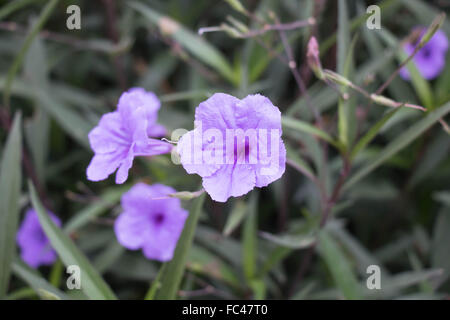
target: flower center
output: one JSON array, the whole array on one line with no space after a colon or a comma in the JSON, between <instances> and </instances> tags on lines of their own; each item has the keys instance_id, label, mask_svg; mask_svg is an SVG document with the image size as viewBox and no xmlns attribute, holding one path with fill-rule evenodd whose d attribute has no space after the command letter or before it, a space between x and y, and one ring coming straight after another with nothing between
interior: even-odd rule
<instances>
[{"instance_id":1,"label":"flower center","mask_svg":"<svg viewBox=\"0 0 450 320\"><path fill-rule=\"evenodd\" d=\"M234 162L235 164L239 158L241 162L247 163L249 162L250 146L249 141L245 138L240 141L239 142L237 137L235 137L234 146Z\"/></svg>"},{"instance_id":2,"label":"flower center","mask_svg":"<svg viewBox=\"0 0 450 320\"><path fill-rule=\"evenodd\" d=\"M153 214L152 219L154 224L156 225L160 225L164 222L165 218L164 214L160 213L158 213L154 215Z\"/></svg>"},{"instance_id":3,"label":"flower center","mask_svg":"<svg viewBox=\"0 0 450 320\"><path fill-rule=\"evenodd\" d=\"M431 56L431 52L430 48L426 47L425 47L421 50L423 50L423 54L425 58L430 58Z\"/></svg>"}]
</instances>

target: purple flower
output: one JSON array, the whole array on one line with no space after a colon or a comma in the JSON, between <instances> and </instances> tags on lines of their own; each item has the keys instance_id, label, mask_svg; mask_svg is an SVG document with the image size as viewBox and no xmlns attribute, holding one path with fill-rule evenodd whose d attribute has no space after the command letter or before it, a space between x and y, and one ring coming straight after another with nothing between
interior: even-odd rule
<instances>
[{"instance_id":1,"label":"purple flower","mask_svg":"<svg viewBox=\"0 0 450 320\"><path fill-rule=\"evenodd\" d=\"M143 183L138 183L122 196L121 201L123 211L116 220L114 227L117 239L122 246L132 250L142 249L145 256L149 259L153 259L161 261L167 261L171 260L178 240L183 229L188 212L181 207L180 199L167 197L168 195L176 192L173 188L161 184L147 185Z\"/></svg>"},{"instance_id":2,"label":"purple flower","mask_svg":"<svg viewBox=\"0 0 450 320\"><path fill-rule=\"evenodd\" d=\"M437 77L443 70L445 66L446 57L446 53L448 49L448 39L446 35L442 30L438 30L423 48L419 50L412 60L420 73L424 79L431 80ZM410 56L416 48L416 44L406 43L404 47L405 52ZM405 67L400 70L400 76L406 80L411 80L410 71ZM420 27L421 28L415 28L422 32L421 37L423 36L426 30Z\"/></svg>"},{"instance_id":3,"label":"purple flower","mask_svg":"<svg viewBox=\"0 0 450 320\"><path fill-rule=\"evenodd\" d=\"M117 169L116 179L116 183L120 184L126 181L128 177L128 172L132 165L135 156L150 156L167 153L171 150L171 145L162 141L149 138L149 135L154 136L160 136L164 134L165 130L161 125L156 124L157 114L160 104L155 95L140 88L133 88L128 91L123 93L119 100L117 111L103 115L98 124L89 134L89 139L91 147L95 153L87 169L87 178L92 181L97 181L104 180Z\"/></svg>"},{"instance_id":4,"label":"purple flower","mask_svg":"<svg viewBox=\"0 0 450 320\"><path fill-rule=\"evenodd\" d=\"M216 93L197 107L195 114L196 128L182 136L177 147L181 162L185 170L190 174L196 173L203 178L203 187L213 200L224 202L231 196L236 197L246 194L255 187L264 187L281 177L285 170L286 152L281 136L281 114L278 108L274 106L268 98L258 94L248 96L241 100L229 95L221 93Z\"/></svg>"},{"instance_id":5,"label":"purple flower","mask_svg":"<svg viewBox=\"0 0 450 320\"><path fill-rule=\"evenodd\" d=\"M33 209L29 209L26 213L25 217L17 233L17 242L21 250L21 256L22 260L35 269L41 265L50 265L56 260L57 256L51 245L40 224L36 211ZM52 213L48 212L49 216L56 225L61 226L61 220Z\"/></svg>"}]
</instances>

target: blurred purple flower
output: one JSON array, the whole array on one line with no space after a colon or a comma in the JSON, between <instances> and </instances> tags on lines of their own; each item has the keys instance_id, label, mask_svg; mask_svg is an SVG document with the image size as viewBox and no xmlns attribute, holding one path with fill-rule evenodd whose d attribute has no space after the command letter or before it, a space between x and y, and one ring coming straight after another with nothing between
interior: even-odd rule
<instances>
[{"instance_id":1,"label":"blurred purple flower","mask_svg":"<svg viewBox=\"0 0 450 320\"><path fill-rule=\"evenodd\" d=\"M117 239L120 244L125 247L132 250L142 249L145 256L149 259L153 259L161 261L167 261L171 260L178 240L183 229L188 212L181 207L180 199L167 197L168 195L176 192L173 188L160 184L149 185L142 183L138 183L122 196L121 201L123 211L116 220L114 228Z\"/></svg>"},{"instance_id":2,"label":"blurred purple flower","mask_svg":"<svg viewBox=\"0 0 450 320\"><path fill-rule=\"evenodd\" d=\"M157 116L157 112L160 106L159 100L152 92L146 92L141 88L134 88L122 94L119 100L117 111L103 115L98 124L89 134L90 145L95 153L87 169L87 178L92 181L97 181L104 180L117 169L116 179L116 183L120 184L126 181L128 177L128 172L132 165L135 156L150 156L167 153L172 149L170 144L154 139L150 139L149 136L159 136L164 135L165 131L164 127L156 123Z\"/></svg>"},{"instance_id":3,"label":"blurred purple flower","mask_svg":"<svg viewBox=\"0 0 450 320\"><path fill-rule=\"evenodd\" d=\"M412 60L420 73L424 79L431 80L437 77L442 72L445 67L446 55L449 45L447 36L442 30L438 30L434 35L422 49L420 49ZM409 55L413 53L417 45L410 43L405 43L404 48L405 52ZM400 76L407 81L411 79L410 73L406 66L400 70ZM426 30L425 28L417 27L421 32L421 37L423 36Z\"/></svg>"},{"instance_id":4,"label":"blurred purple flower","mask_svg":"<svg viewBox=\"0 0 450 320\"><path fill-rule=\"evenodd\" d=\"M278 108L274 106L268 98L258 94L248 96L241 100L229 95L221 93L216 93L197 107L195 114L195 120L196 128L182 136L178 143L177 148L183 168L190 174L199 174L203 179L203 187L214 201L224 202L230 197L236 197L246 194L255 187L264 187L281 177L285 170L286 152L281 136L281 114ZM215 153L213 159L207 159L212 157L211 153Z\"/></svg>"},{"instance_id":5,"label":"blurred purple flower","mask_svg":"<svg viewBox=\"0 0 450 320\"><path fill-rule=\"evenodd\" d=\"M50 265L56 260L57 256L51 245L40 224L36 211L33 209L29 209L26 213L25 217L17 233L17 242L21 250L21 256L22 260L35 269L41 265ZM61 220L52 213L48 212L49 216L56 225L61 226Z\"/></svg>"}]
</instances>

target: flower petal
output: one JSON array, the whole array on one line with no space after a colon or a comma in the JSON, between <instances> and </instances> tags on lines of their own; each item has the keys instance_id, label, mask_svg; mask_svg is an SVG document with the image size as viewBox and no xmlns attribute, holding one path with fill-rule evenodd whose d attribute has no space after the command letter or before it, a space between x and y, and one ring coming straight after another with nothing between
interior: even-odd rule
<instances>
[{"instance_id":1,"label":"flower petal","mask_svg":"<svg viewBox=\"0 0 450 320\"><path fill-rule=\"evenodd\" d=\"M213 174L222 167L222 164L209 163L205 163L204 159L205 153L210 151L207 144L203 144L201 138L196 138L195 135L196 131L192 130L182 136L178 142L177 147L177 151L180 156L181 164L188 174L197 174L203 177L211 176Z\"/></svg>"},{"instance_id":2,"label":"flower petal","mask_svg":"<svg viewBox=\"0 0 450 320\"><path fill-rule=\"evenodd\" d=\"M148 234L148 238L143 247L144 254L147 258L162 261L167 261L171 260L179 238L183 229L185 221L188 215L187 211L180 209L176 210L167 210L164 214L164 221L162 225Z\"/></svg>"},{"instance_id":3,"label":"flower petal","mask_svg":"<svg viewBox=\"0 0 450 320\"><path fill-rule=\"evenodd\" d=\"M266 165L260 163L255 166L256 182L256 187L264 187L277 180L283 175L285 171L286 157L286 150L283 141L279 138L279 150L278 154L270 155L267 160L269 160L267 165ZM259 161L263 161L260 158Z\"/></svg>"},{"instance_id":4,"label":"flower petal","mask_svg":"<svg viewBox=\"0 0 450 320\"><path fill-rule=\"evenodd\" d=\"M163 137L166 135L167 131L165 127L163 125L159 124L152 124L154 125L149 124L147 129L147 133L149 137Z\"/></svg>"},{"instance_id":5,"label":"flower petal","mask_svg":"<svg viewBox=\"0 0 450 320\"><path fill-rule=\"evenodd\" d=\"M142 141L138 144L135 144L133 148L134 150L134 155L137 156L150 156L163 154L168 153L172 150L173 146L169 143L160 140L148 138L144 141L146 142Z\"/></svg>"},{"instance_id":6,"label":"flower petal","mask_svg":"<svg viewBox=\"0 0 450 320\"><path fill-rule=\"evenodd\" d=\"M127 132L123 129L121 120L120 116L118 112L113 112L103 115L98 125L91 130L88 136L91 148L94 152L99 153L107 153L115 151L119 147L123 147L129 145L131 141L131 138Z\"/></svg>"},{"instance_id":7,"label":"flower petal","mask_svg":"<svg viewBox=\"0 0 450 320\"><path fill-rule=\"evenodd\" d=\"M136 127L136 123L145 119L149 126L155 124L157 117L157 113L160 107L160 101L154 93L145 91L143 88L133 88L123 93L119 99L118 106L118 110L126 124L129 130L134 130ZM138 117L136 117L136 110L141 110L142 114Z\"/></svg>"},{"instance_id":8,"label":"flower petal","mask_svg":"<svg viewBox=\"0 0 450 320\"><path fill-rule=\"evenodd\" d=\"M205 101L199 104L195 112L195 118L196 122L201 121L203 129L204 130L211 128L222 130L229 128L236 128L236 126L234 114L236 105L240 100L230 95L222 93L216 93Z\"/></svg>"},{"instance_id":9,"label":"flower petal","mask_svg":"<svg viewBox=\"0 0 450 320\"><path fill-rule=\"evenodd\" d=\"M127 155L123 160L120 165L117 171L115 180L116 184L122 184L126 181L128 177L128 173L133 164L134 156L132 150L130 149Z\"/></svg>"},{"instance_id":10,"label":"flower petal","mask_svg":"<svg viewBox=\"0 0 450 320\"><path fill-rule=\"evenodd\" d=\"M269 99L259 94L249 95L237 103L235 109L236 123L239 128L246 129L252 128L255 129L279 129L281 134L281 113L277 107L275 107Z\"/></svg>"},{"instance_id":11,"label":"flower petal","mask_svg":"<svg viewBox=\"0 0 450 320\"><path fill-rule=\"evenodd\" d=\"M103 154L102 153L94 155L88 167L86 172L88 180L93 181L100 181L105 179L111 174L120 166L122 162L127 156L126 151L117 150L116 152L107 153Z\"/></svg>"},{"instance_id":12,"label":"flower petal","mask_svg":"<svg viewBox=\"0 0 450 320\"><path fill-rule=\"evenodd\" d=\"M152 212L155 210L160 210L165 211L166 207L165 206L167 202L173 202L180 207L181 203L179 199L173 198L168 198L168 195L176 192L176 190L168 186L160 184L155 184L150 186L144 183L137 183L127 192L121 197L121 204L125 211L131 214L141 214L144 212Z\"/></svg>"},{"instance_id":13,"label":"flower petal","mask_svg":"<svg viewBox=\"0 0 450 320\"><path fill-rule=\"evenodd\" d=\"M449 47L449 41L447 36L443 30L437 30L436 32L429 42L429 43L437 49L440 49L445 54Z\"/></svg>"},{"instance_id":14,"label":"flower petal","mask_svg":"<svg viewBox=\"0 0 450 320\"><path fill-rule=\"evenodd\" d=\"M123 212L116 220L114 225L114 229L118 242L123 246L129 249L134 250L141 248L146 238L146 234L148 230L150 223L148 222L147 215L143 214L138 215L136 214L131 214L127 212Z\"/></svg>"},{"instance_id":15,"label":"flower petal","mask_svg":"<svg viewBox=\"0 0 450 320\"><path fill-rule=\"evenodd\" d=\"M230 196L237 197L245 194L252 190L255 187L256 179L255 173L253 165L241 164L237 164L233 165L224 165L216 172L211 176L203 178L203 186L212 199L219 202L225 202Z\"/></svg>"},{"instance_id":16,"label":"flower petal","mask_svg":"<svg viewBox=\"0 0 450 320\"><path fill-rule=\"evenodd\" d=\"M173 254L176 247L177 242L171 241L165 241L164 247L152 241L146 243L143 248L143 252L145 257L149 259L156 260L163 262L169 261L173 258Z\"/></svg>"}]
</instances>

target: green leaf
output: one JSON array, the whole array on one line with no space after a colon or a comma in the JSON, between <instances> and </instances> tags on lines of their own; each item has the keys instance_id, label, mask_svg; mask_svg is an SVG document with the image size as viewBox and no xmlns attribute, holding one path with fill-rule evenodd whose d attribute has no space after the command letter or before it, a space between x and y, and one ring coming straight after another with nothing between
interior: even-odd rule
<instances>
[{"instance_id":1,"label":"green leaf","mask_svg":"<svg viewBox=\"0 0 450 320\"><path fill-rule=\"evenodd\" d=\"M224 258L229 264L234 266L240 270L242 269L242 250L240 242L231 237L225 237L220 233L213 229L199 224L196 234L196 239L202 246L206 248L210 251Z\"/></svg>"},{"instance_id":2,"label":"green leaf","mask_svg":"<svg viewBox=\"0 0 450 320\"><path fill-rule=\"evenodd\" d=\"M348 100L344 100L343 98L339 97L338 109L338 125L339 139L342 144L347 147L351 145L356 134L356 125L357 121L356 116L356 96L351 94ZM357 37L355 36L348 50L343 68L343 73L344 77L348 79L353 81L354 67L354 51L357 40ZM346 86L341 86L341 91L344 93L348 93L350 87Z\"/></svg>"},{"instance_id":3,"label":"green leaf","mask_svg":"<svg viewBox=\"0 0 450 320\"><path fill-rule=\"evenodd\" d=\"M162 286L156 295L156 299L161 300L172 300L176 298L185 269L188 255L194 236L195 231L202 209L205 197L205 192L197 198L193 200L190 212L179 240L172 260L168 262L165 270L161 278L161 282Z\"/></svg>"},{"instance_id":4,"label":"green leaf","mask_svg":"<svg viewBox=\"0 0 450 320\"><path fill-rule=\"evenodd\" d=\"M61 298L51 292L44 289L38 289L37 291L42 300L61 300Z\"/></svg>"},{"instance_id":5,"label":"green leaf","mask_svg":"<svg viewBox=\"0 0 450 320\"><path fill-rule=\"evenodd\" d=\"M406 66L411 76L411 80L417 94L418 95L423 106L429 110L434 110L434 100L432 91L429 82L424 79L419 71L413 61L410 61ZM401 63L407 59L408 55L402 51L400 51L397 56L398 58L398 62Z\"/></svg>"},{"instance_id":6,"label":"green leaf","mask_svg":"<svg viewBox=\"0 0 450 320\"><path fill-rule=\"evenodd\" d=\"M367 76L381 72L384 78L387 79L394 70L386 67L391 65L390 61L394 56L394 50L382 50L381 44L379 50L371 50L372 59L361 66L355 74L355 83L360 83L366 80ZM311 103L318 110L322 112L334 106L338 100L338 95L335 90L321 82L317 82L308 89L308 93L310 97ZM404 81L396 79L388 89L392 96L398 101L403 101L408 97L413 95L412 91ZM304 97L300 97L290 106L285 114L291 116L301 110L303 119L309 120L313 118L313 115L307 107L307 102ZM373 32L365 27L363 27L364 37L361 38L369 43L369 39L374 39L378 41L378 38L372 34ZM394 91L394 85L400 84L401 86L398 91Z\"/></svg>"},{"instance_id":7,"label":"green leaf","mask_svg":"<svg viewBox=\"0 0 450 320\"><path fill-rule=\"evenodd\" d=\"M248 209L244 201L238 200L235 205L228 218L224 228L223 233L224 236L228 236L239 226L246 215L247 212L248 214Z\"/></svg>"},{"instance_id":8,"label":"green leaf","mask_svg":"<svg viewBox=\"0 0 450 320\"><path fill-rule=\"evenodd\" d=\"M258 278L262 278L269 272L281 261L290 254L293 250L289 248L283 246L279 246L271 251L268 256L263 265L258 273Z\"/></svg>"},{"instance_id":9,"label":"green leaf","mask_svg":"<svg viewBox=\"0 0 450 320\"><path fill-rule=\"evenodd\" d=\"M165 264L162 264L158 272L156 277L153 281L144 299L147 300L153 300L155 296L157 291L159 288L161 284L160 280L164 272L167 265L167 263L163 263Z\"/></svg>"},{"instance_id":10,"label":"green leaf","mask_svg":"<svg viewBox=\"0 0 450 320\"><path fill-rule=\"evenodd\" d=\"M114 205L119 201L122 194L130 188L127 186L123 187L116 187L105 191L100 197L101 198L72 216L70 220L65 224L64 231L68 234L74 231L79 229L96 218L107 209Z\"/></svg>"},{"instance_id":11,"label":"green leaf","mask_svg":"<svg viewBox=\"0 0 450 320\"><path fill-rule=\"evenodd\" d=\"M47 166L45 162L47 158L48 152L49 137L50 125L50 119L44 110L38 109L34 112L33 118L24 123L24 134L26 139L27 145L30 151L33 160L33 164L38 178L42 183L45 183L45 173Z\"/></svg>"},{"instance_id":12,"label":"green leaf","mask_svg":"<svg viewBox=\"0 0 450 320\"><path fill-rule=\"evenodd\" d=\"M48 155L49 136L50 126L50 120L47 114L43 108L39 108L39 101L32 101L36 106L33 117L24 123L24 132L27 144L33 160L33 164L39 181L45 184L45 173L46 165L45 161ZM30 87L48 88L48 71L46 52L43 40L37 37L35 38L26 55L23 71L26 82Z\"/></svg>"},{"instance_id":13,"label":"green leaf","mask_svg":"<svg viewBox=\"0 0 450 320\"><path fill-rule=\"evenodd\" d=\"M338 0L338 20L337 43L337 73L344 74L346 62L348 55L348 49L350 46L350 32L348 12L347 4L348 4L347 0Z\"/></svg>"},{"instance_id":14,"label":"green leaf","mask_svg":"<svg viewBox=\"0 0 450 320\"><path fill-rule=\"evenodd\" d=\"M418 22L418 24L426 25L430 23L436 16L442 12L435 6L422 0L401 0L404 6L405 6L414 13L414 15ZM450 33L450 23L447 19L444 23L443 27L446 33Z\"/></svg>"},{"instance_id":15,"label":"green leaf","mask_svg":"<svg viewBox=\"0 0 450 320\"><path fill-rule=\"evenodd\" d=\"M450 253L448 249L448 244L450 240L450 234L449 230L450 226L450 212L448 208L444 208L438 213L433 229L433 236L431 248L431 263L432 267L438 268L442 268L444 270L446 277L450 276Z\"/></svg>"},{"instance_id":16,"label":"green leaf","mask_svg":"<svg viewBox=\"0 0 450 320\"><path fill-rule=\"evenodd\" d=\"M316 180L315 174L311 167L294 151L288 143L285 143L285 146L287 155L286 155L290 165L294 167L299 171L300 171L307 176L312 180Z\"/></svg>"},{"instance_id":17,"label":"green leaf","mask_svg":"<svg viewBox=\"0 0 450 320\"><path fill-rule=\"evenodd\" d=\"M303 300L307 298L307 297L312 291L316 286L318 284L315 282L310 282L307 284L290 298L290 300Z\"/></svg>"},{"instance_id":18,"label":"green leaf","mask_svg":"<svg viewBox=\"0 0 450 320\"><path fill-rule=\"evenodd\" d=\"M337 35L338 34L334 33L322 42L320 46L320 53L323 57L329 49L336 43L337 39ZM350 25L350 30L354 30L367 21L367 18L371 15L366 13L355 18L351 20ZM395 9L394 3L395 5L399 0L383 0L378 5L382 12L386 14L388 10Z\"/></svg>"},{"instance_id":19,"label":"green leaf","mask_svg":"<svg viewBox=\"0 0 450 320\"><path fill-rule=\"evenodd\" d=\"M102 251L102 252L98 254L93 262L93 264L100 274L102 274L110 268L124 253L126 249L116 241L111 241Z\"/></svg>"},{"instance_id":20,"label":"green leaf","mask_svg":"<svg viewBox=\"0 0 450 320\"><path fill-rule=\"evenodd\" d=\"M311 135L316 136L328 142L334 146L339 149L341 145L329 135L327 133L308 123L285 116L282 116L282 123L283 127L291 129L310 134Z\"/></svg>"},{"instance_id":21,"label":"green leaf","mask_svg":"<svg viewBox=\"0 0 450 320\"><path fill-rule=\"evenodd\" d=\"M64 266L61 261L61 260L58 259L53 265L49 276L49 280L51 284L55 287L59 287L62 277L64 270Z\"/></svg>"},{"instance_id":22,"label":"green leaf","mask_svg":"<svg viewBox=\"0 0 450 320\"><path fill-rule=\"evenodd\" d=\"M356 145L354 147L351 153L351 159L355 158L376 136L381 130L388 120L397 113L397 111L401 109L400 107L389 111L376 123L372 126L364 136L360 138Z\"/></svg>"},{"instance_id":23,"label":"green leaf","mask_svg":"<svg viewBox=\"0 0 450 320\"><path fill-rule=\"evenodd\" d=\"M44 90L39 90L33 90L35 97L39 102L39 106L45 110L56 120L63 130L67 132L72 137L82 145L87 148L89 148L88 135L89 131L92 129L93 125L79 114L73 110L64 103L56 98L48 92Z\"/></svg>"},{"instance_id":24,"label":"green leaf","mask_svg":"<svg viewBox=\"0 0 450 320\"><path fill-rule=\"evenodd\" d=\"M438 106L439 105L446 103L444 102L450 101L450 91L447 89L450 88L450 55L447 55L447 59L445 64L445 68L439 77L436 81L435 88L435 94Z\"/></svg>"},{"instance_id":25,"label":"green leaf","mask_svg":"<svg viewBox=\"0 0 450 320\"><path fill-rule=\"evenodd\" d=\"M37 2L37 0L16 0L8 3L4 5L3 6L0 10L0 20L1 20L16 11L29 4L33 2Z\"/></svg>"},{"instance_id":26,"label":"green leaf","mask_svg":"<svg viewBox=\"0 0 450 320\"><path fill-rule=\"evenodd\" d=\"M450 112L450 102L443 106L429 113L423 118L417 122L390 143L364 166L357 171L344 185L343 188L346 189L360 180L377 168L401 150L406 147L418 137L422 135L427 130L440 119Z\"/></svg>"},{"instance_id":27,"label":"green leaf","mask_svg":"<svg viewBox=\"0 0 450 320\"><path fill-rule=\"evenodd\" d=\"M31 29L29 33L26 37L23 45L19 52L16 56L11 66L8 71L6 82L4 90L4 94L3 99L5 106L9 106L10 93L12 84L15 77L24 59L25 55L34 39L38 34L51 14L59 0L50 0L42 10L38 19Z\"/></svg>"},{"instance_id":28,"label":"green leaf","mask_svg":"<svg viewBox=\"0 0 450 320\"><path fill-rule=\"evenodd\" d=\"M348 259L344 254L341 249L331 237L324 230L319 233L319 251L333 277L336 284L343 294L345 298L351 300L360 299L360 288Z\"/></svg>"},{"instance_id":29,"label":"green leaf","mask_svg":"<svg viewBox=\"0 0 450 320\"><path fill-rule=\"evenodd\" d=\"M267 286L265 282L263 280L259 279L252 279L249 285L254 293L254 300L263 300L265 299Z\"/></svg>"},{"instance_id":30,"label":"green leaf","mask_svg":"<svg viewBox=\"0 0 450 320\"><path fill-rule=\"evenodd\" d=\"M416 92L419 97L421 102L427 109L432 110L434 106L434 101L431 88L429 83L422 77L419 71L412 60L406 66L411 75L411 80ZM399 63L403 62L409 57L404 51L402 47L398 48L399 39L398 39L392 34L388 30L383 29L378 33L380 37L391 47L398 49L397 54L397 59Z\"/></svg>"},{"instance_id":31,"label":"green leaf","mask_svg":"<svg viewBox=\"0 0 450 320\"><path fill-rule=\"evenodd\" d=\"M29 187L32 203L34 208L37 212L42 228L49 239L53 248L54 248L66 266L73 265L79 266L81 271L81 288L88 297L92 299L111 300L116 298L114 294L85 256L75 245L72 241L60 228L56 226L50 218L46 210L41 203L37 195L33 184L29 181Z\"/></svg>"},{"instance_id":32,"label":"green leaf","mask_svg":"<svg viewBox=\"0 0 450 320\"><path fill-rule=\"evenodd\" d=\"M32 269L26 265L22 262L18 260L18 261L13 262L12 266L14 274L30 285L37 294L41 295L40 290L44 290L52 294L62 300L66 300L71 299L66 294L58 289L52 285L40 275L37 271Z\"/></svg>"},{"instance_id":33,"label":"green leaf","mask_svg":"<svg viewBox=\"0 0 450 320\"><path fill-rule=\"evenodd\" d=\"M338 241L354 260L357 268L359 272L362 277L367 277L367 267L370 265L376 265L380 267L381 273L386 279L389 275L389 272L385 269L380 261L376 257L372 255L370 251L364 247L362 243L339 224L329 223L327 225L327 229L332 237Z\"/></svg>"},{"instance_id":34,"label":"green leaf","mask_svg":"<svg viewBox=\"0 0 450 320\"><path fill-rule=\"evenodd\" d=\"M33 87L17 78L13 84L11 92L37 102L37 106L51 115L60 126L65 131L82 145L89 149L89 143L87 137L88 134L97 120L91 121L81 116L79 112L70 107L67 103L77 103L78 100L73 99L77 95L79 99L83 91L74 91L68 87L64 87L54 83L49 85L53 90L51 94L44 88L38 86ZM6 88L6 84L0 76L0 88ZM82 100L87 102L88 97L84 97ZM91 100L88 106L93 108ZM85 113L87 110L80 110ZM66 94L71 91L70 95Z\"/></svg>"},{"instance_id":35,"label":"green leaf","mask_svg":"<svg viewBox=\"0 0 450 320\"><path fill-rule=\"evenodd\" d=\"M243 263L244 274L249 284L256 274L257 242L257 210L258 196L257 192L253 192L250 198L250 202L248 206L248 213L244 224L243 233L242 245Z\"/></svg>"},{"instance_id":36,"label":"green leaf","mask_svg":"<svg viewBox=\"0 0 450 320\"><path fill-rule=\"evenodd\" d=\"M203 99L209 98L213 93L209 91L201 90L194 90L192 91L180 92L168 94L160 96L160 100L163 102L170 102L188 100L200 98Z\"/></svg>"},{"instance_id":37,"label":"green leaf","mask_svg":"<svg viewBox=\"0 0 450 320\"><path fill-rule=\"evenodd\" d=\"M151 23L159 27L159 28L163 34L171 37L180 44L193 55L201 61L218 71L223 76L232 83L236 82L233 70L223 55L217 49L202 38L184 27L177 22L166 16L162 15L149 7L133 0L128 5L145 16Z\"/></svg>"},{"instance_id":38,"label":"green leaf","mask_svg":"<svg viewBox=\"0 0 450 320\"><path fill-rule=\"evenodd\" d=\"M275 235L270 233L264 232L260 232L261 237L280 246L293 249L301 249L309 247L315 242L315 236L312 234L287 234Z\"/></svg>"},{"instance_id":39,"label":"green leaf","mask_svg":"<svg viewBox=\"0 0 450 320\"><path fill-rule=\"evenodd\" d=\"M434 194L433 193L433 198L438 201L439 201L443 204L448 207L450 207L450 191L440 191L442 192L438 192Z\"/></svg>"},{"instance_id":40,"label":"green leaf","mask_svg":"<svg viewBox=\"0 0 450 320\"><path fill-rule=\"evenodd\" d=\"M21 136L21 114L17 112L5 147L3 150L3 155L0 168L0 299L4 297L7 291L10 277L11 265L16 249L16 233L19 217L19 201L21 185L21 157L22 153Z\"/></svg>"},{"instance_id":41,"label":"green leaf","mask_svg":"<svg viewBox=\"0 0 450 320\"><path fill-rule=\"evenodd\" d=\"M382 81L387 81L395 71L397 69L398 65L394 59L395 59L398 47L394 46L390 48L385 48L382 44L379 38L378 33L368 29L366 26L361 26L362 38L368 48L370 54L371 60L380 60L379 66L369 71L365 76L371 74L380 76ZM391 83L386 90L387 90L392 98L397 101L406 101L415 95L414 92L409 84L399 77L396 77ZM359 83L365 80L363 79L359 79Z\"/></svg>"},{"instance_id":42,"label":"green leaf","mask_svg":"<svg viewBox=\"0 0 450 320\"><path fill-rule=\"evenodd\" d=\"M245 14L247 11L244 6L243 6L239 0L225 0L233 9L241 13Z\"/></svg>"},{"instance_id":43,"label":"green leaf","mask_svg":"<svg viewBox=\"0 0 450 320\"><path fill-rule=\"evenodd\" d=\"M167 54L163 50L160 54L153 58L151 63L147 69L145 73L144 72L137 82L137 86L145 88L159 88L161 82L168 78L173 71L177 65L176 57Z\"/></svg>"},{"instance_id":44,"label":"green leaf","mask_svg":"<svg viewBox=\"0 0 450 320\"><path fill-rule=\"evenodd\" d=\"M409 271L400 273L388 278L381 276L381 290L370 290L363 286L363 293L365 298L380 298L386 299L398 296L401 291L408 288L419 284L424 281L430 280L434 280L443 276L442 269L433 269L431 270L426 270L414 272Z\"/></svg>"},{"instance_id":45,"label":"green leaf","mask_svg":"<svg viewBox=\"0 0 450 320\"><path fill-rule=\"evenodd\" d=\"M34 289L29 287L23 287L12 292L7 296L6 296L5 300L18 300L28 298L35 298L37 295Z\"/></svg>"},{"instance_id":46,"label":"green leaf","mask_svg":"<svg viewBox=\"0 0 450 320\"><path fill-rule=\"evenodd\" d=\"M449 136L447 132L443 130L440 130L427 145L427 150L424 154L420 161L416 166L409 180L408 184L409 190L413 187L417 186L424 182L424 180L431 179L435 177L442 177L441 173L440 166L445 164L447 160L450 153L450 141Z\"/></svg>"},{"instance_id":47,"label":"green leaf","mask_svg":"<svg viewBox=\"0 0 450 320\"><path fill-rule=\"evenodd\" d=\"M220 257L213 253L211 251L199 246L193 245L189 253L187 267L191 271L200 274L200 275L209 277L215 280L222 281L230 285L235 288L241 288L242 284L241 280L236 274L233 268L227 263Z\"/></svg>"}]
</instances>

